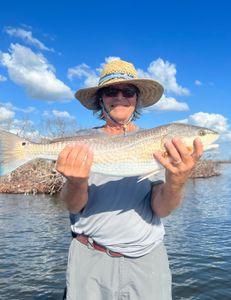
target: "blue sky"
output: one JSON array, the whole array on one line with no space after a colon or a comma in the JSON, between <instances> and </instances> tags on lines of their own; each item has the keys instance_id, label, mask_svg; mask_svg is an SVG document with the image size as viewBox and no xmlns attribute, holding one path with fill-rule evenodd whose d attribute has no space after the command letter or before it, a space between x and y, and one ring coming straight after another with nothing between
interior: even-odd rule
<instances>
[{"instance_id":1,"label":"blue sky","mask_svg":"<svg viewBox=\"0 0 231 300\"><path fill-rule=\"evenodd\" d=\"M1 3L0 18L0 127L19 133L22 128L32 132L40 131L47 119L60 118L71 126L75 119L78 128L87 128L102 124L92 114L80 105L73 95L76 90L85 86L96 85L100 70L105 62L118 58L132 62L138 70L139 76L159 80L164 86L165 92L159 103L144 111L137 123L140 127L149 128L175 121L182 121L215 129L221 133L224 140L231 140L231 110L230 99L231 89L230 78L231 60L230 13L231 5L230 1L201 1L197 0L179 1L95 1L13 1Z\"/></svg>"}]
</instances>

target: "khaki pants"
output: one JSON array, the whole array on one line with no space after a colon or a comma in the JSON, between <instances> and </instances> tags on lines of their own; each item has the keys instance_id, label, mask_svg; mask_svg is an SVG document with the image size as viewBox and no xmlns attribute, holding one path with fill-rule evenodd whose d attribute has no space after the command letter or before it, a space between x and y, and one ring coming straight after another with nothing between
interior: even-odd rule
<instances>
[{"instance_id":1,"label":"khaki pants","mask_svg":"<svg viewBox=\"0 0 231 300\"><path fill-rule=\"evenodd\" d=\"M105 253L89 248L79 242L74 238L70 245L67 273L67 300L145 300L171 300L171 274L169 269L169 265L165 247L163 243L159 245L150 253L139 258L119 257L111 257Z\"/></svg>"}]
</instances>

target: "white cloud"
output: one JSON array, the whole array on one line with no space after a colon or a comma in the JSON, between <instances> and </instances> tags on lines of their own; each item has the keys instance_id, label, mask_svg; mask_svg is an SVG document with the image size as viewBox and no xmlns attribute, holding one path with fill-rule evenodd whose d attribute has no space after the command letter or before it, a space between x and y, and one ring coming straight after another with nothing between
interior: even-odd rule
<instances>
[{"instance_id":1,"label":"white cloud","mask_svg":"<svg viewBox=\"0 0 231 300\"><path fill-rule=\"evenodd\" d=\"M33 121L29 119L31 118L30 117L29 113L34 112L36 108L32 107L24 108L20 108L15 106L10 102L0 102L0 127L5 130L18 134L26 131L29 132L34 130L33 127ZM20 112L27 113L27 115L24 115L20 117L23 119L17 119L16 116L16 112Z\"/></svg>"},{"instance_id":2,"label":"white cloud","mask_svg":"<svg viewBox=\"0 0 231 300\"><path fill-rule=\"evenodd\" d=\"M188 89L181 86L177 83L176 78L176 73L177 73L175 65L163 60L163 59L159 58L156 60L151 62L146 72L141 69L138 69L138 74L140 78L148 78L156 80L160 82L168 92L171 92L175 94L180 95L189 96L190 92Z\"/></svg>"},{"instance_id":3,"label":"white cloud","mask_svg":"<svg viewBox=\"0 0 231 300\"><path fill-rule=\"evenodd\" d=\"M31 106L28 107L24 109L20 108L17 108L18 111L21 111L25 113L31 113L36 111L36 108Z\"/></svg>"},{"instance_id":4,"label":"white cloud","mask_svg":"<svg viewBox=\"0 0 231 300\"><path fill-rule=\"evenodd\" d=\"M171 97L166 97L164 94L161 99L155 104L145 109L144 111L185 111L189 110L187 103L182 102L178 102L175 98Z\"/></svg>"},{"instance_id":5,"label":"white cloud","mask_svg":"<svg viewBox=\"0 0 231 300\"><path fill-rule=\"evenodd\" d=\"M44 116L42 117L54 117L64 119L62 118L71 119L75 119L75 117L70 115L67 111L59 111L57 110L47 111L48 110L44 111L42 115Z\"/></svg>"},{"instance_id":6,"label":"white cloud","mask_svg":"<svg viewBox=\"0 0 231 300\"><path fill-rule=\"evenodd\" d=\"M95 71L90 68L87 64L82 64L75 67L71 68L68 69L68 77L71 81L73 78L74 77L76 77L80 79L85 78L84 82L84 86L87 87L95 86L98 85L98 80L99 78Z\"/></svg>"},{"instance_id":7,"label":"white cloud","mask_svg":"<svg viewBox=\"0 0 231 300\"><path fill-rule=\"evenodd\" d=\"M38 141L38 138L42 136L41 135L38 130L35 129L35 125L33 121L29 119L14 119L12 123L8 125L6 123L5 126L5 130L24 137L29 139L30 140L34 141ZM3 127L4 129L4 126Z\"/></svg>"},{"instance_id":8,"label":"white cloud","mask_svg":"<svg viewBox=\"0 0 231 300\"><path fill-rule=\"evenodd\" d=\"M121 59L119 58L121 57L110 56L108 57L106 57L104 62L100 64L100 67L93 70L86 64L84 64L84 63L68 69L68 78L71 80L75 77L80 79L85 78L83 83L84 85L84 87L88 87L97 86L99 80L100 74L102 70L105 65L106 64L113 61Z\"/></svg>"},{"instance_id":9,"label":"white cloud","mask_svg":"<svg viewBox=\"0 0 231 300\"><path fill-rule=\"evenodd\" d=\"M3 122L13 119L15 115L15 112L5 107L1 106L0 107L0 122Z\"/></svg>"},{"instance_id":10,"label":"white cloud","mask_svg":"<svg viewBox=\"0 0 231 300\"><path fill-rule=\"evenodd\" d=\"M20 86L24 87L28 95L32 98L41 100L52 101L65 101L69 100L73 98L73 93L70 88L63 83L63 82L56 78L55 74L55 70L53 66L48 63L46 59L41 53L37 54L32 51L31 49L18 44L11 44L10 48L9 53L0 53L0 63L7 68L10 79Z\"/></svg>"},{"instance_id":11,"label":"white cloud","mask_svg":"<svg viewBox=\"0 0 231 300\"><path fill-rule=\"evenodd\" d=\"M62 111L52 110L52 114L56 117L61 118L74 118L74 117L70 115L67 111Z\"/></svg>"},{"instance_id":12,"label":"white cloud","mask_svg":"<svg viewBox=\"0 0 231 300\"><path fill-rule=\"evenodd\" d=\"M195 80L195 83L194 81L195 85L200 86L202 85L202 82L199 80Z\"/></svg>"},{"instance_id":13,"label":"white cloud","mask_svg":"<svg viewBox=\"0 0 231 300\"><path fill-rule=\"evenodd\" d=\"M17 107L10 102L0 102L0 107L1 105L10 110L17 111L25 113L31 113L36 111L36 109L37 108L30 106L26 108L21 108Z\"/></svg>"},{"instance_id":14,"label":"white cloud","mask_svg":"<svg viewBox=\"0 0 231 300\"><path fill-rule=\"evenodd\" d=\"M218 114L211 114L203 112L199 112L189 116L188 121L191 124L193 124L205 127L211 128L218 131L218 132L223 133L227 132L229 127L227 119L222 115Z\"/></svg>"},{"instance_id":15,"label":"white cloud","mask_svg":"<svg viewBox=\"0 0 231 300\"><path fill-rule=\"evenodd\" d=\"M187 119L182 120L178 121L184 123L188 123L190 124L204 127L212 129L216 131L220 134L221 138L219 139L224 140L231 140L231 133L229 130L229 126L227 118L220 114L207 113L203 112L199 112L189 116Z\"/></svg>"},{"instance_id":16,"label":"white cloud","mask_svg":"<svg viewBox=\"0 0 231 300\"><path fill-rule=\"evenodd\" d=\"M111 62L114 61L122 59L119 57L114 56L110 56L105 58L105 63L103 64L107 63L106 64Z\"/></svg>"},{"instance_id":17,"label":"white cloud","mask_svg":"<svg viewBox=\"0 0 231 300\"><path fill-rule=\"evenodd\" d=\"M13 123L15 127L16 128L20 128L21 130L24 126L25 128L25 125L30 126L34 124L34 122L32 120L28 119L15 119Z\"/></svg>"},{"instance_id":18,"label":"white cloud","mask_svg":"<svg viewBox=\"0 0 231 300\"><path fill-rule=\"evenodd\" d=\"M112 56L108 56L110 57L106 57L104 62L100 64L100 67L96 69L99 74L103 71L102 70L106 64L107 64L113 61L120 60L122 59L120 57Z\"/></svg>"},{"instance_id":19,"label":"white cloud","mask_svg":"<svg viewBox=\"0 0 231 300\"><path fill-rule=\"evenodd\" d=\"M41 50L50 51L54 52L54 50L45 46L44 44L37 39L33 37L32 33L31 31L27 31L21 28L5 27L4 30L7 34L11 36L20 38L21 39L25 42L36 47Z\"/></svg>"},{"instance_id":20,"label":"white cloud","mask_svg":"<svg viewBox=\"0 0 231 300\"><path fill-rule=\"evenodd\" d=\"M6 81L8 79L6 77L0 74L0 82Z\"/></svg>"}]
</instances>

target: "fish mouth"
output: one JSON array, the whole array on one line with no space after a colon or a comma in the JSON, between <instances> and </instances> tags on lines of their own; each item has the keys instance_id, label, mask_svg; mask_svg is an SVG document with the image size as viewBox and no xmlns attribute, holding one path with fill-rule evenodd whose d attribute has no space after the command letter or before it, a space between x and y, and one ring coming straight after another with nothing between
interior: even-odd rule
<instances>
[{"instance_id":1,"label":"fish mouth","mask_svg":"<svg viewBox=\"0 0 231 300\"><path fill-rule=\"evenodd\" d=\"M208 136L203 142L203 149L207 151L207 150L211 150L219 148L219 144L217 143L215 143L219 138L220 135L216 132L215 131L211 134L213 135Z\"/></svg>"},{"instance_id":2,"label":"fish mouth","mask_svg":"<svg viewBox=\"0 0 231 300\"><path fill-rule=\"evenodd\" d=\"M213 136L211 136L206 140L203 142L203 146L204 150L211 150L219 148L219 144L215 143L214 142L218 140L219 136L219 134L218 133L214 133Z\"/></svg>"},{"instance_id":3,"label":"fish mouth","mask_svg":"<svg viewBox=\"0 0 231 300\"><path fill-rule=\"evenodd\" d=\"M219 148L219 144L204 144L204 150L208 150L207 151L209 150L213 150Z\"/></svg>"}]
</instances>

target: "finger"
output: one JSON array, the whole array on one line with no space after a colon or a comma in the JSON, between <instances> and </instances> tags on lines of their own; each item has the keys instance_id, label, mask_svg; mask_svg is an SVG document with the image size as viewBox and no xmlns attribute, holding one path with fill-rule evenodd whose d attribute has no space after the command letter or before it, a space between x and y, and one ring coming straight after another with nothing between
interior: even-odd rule
<instances>
[{"instance_id":1,"label":"finger","mask_svg":"<svg viewBox=\"0 0 231 300\"><path fill-rule=\"evenodd\" d=\"M167 151L169 155L170 161L181 161L181 154L180 154L178 149L176 145L172 143L174 142L173 141L169 141L165 143L165 146Z\"/></svg>"},{"instance_id":2,"label":"finger","mask_svg":"<svg viewBox=\"0 0 231 300\"><path fill-rule=\"evenodd\" d=\"M196 138L193 143L194 149L192 155L192 156L196 161L199 160L203 153L203 144L200 138Z\"/></svg>"},{"instance_id":3,"label":"finger","mask_svg":"<svg viewBox=\"0 0 231 300\"><path fill-rule=\"evenodd\" d=\"M163 153L158 151L153 154L155 159L157 159L161 165L167 169L168 170L172 172L174 172L175 168L174 167L170 162L170 161L169 157L167 157L163 156Z\"/></svg>"},{"instance_id":4,"label":"finger","mask_svg":"<svg viewBox=\"0 0 231 300\"><path fill-rule=\"evenodd\" d=\"M77 156L75 157L75 161L73 161L73 168L78 167L80 168L81 167L84 165L87 158L87 155L89 150L89 146L84 144L81 144L80 146L79 144Z\"/></svg>"},{"instance_id":5,"label":"finger","mask_svg":"<svg viewBox=\"0 0 231 300\"><path fill-rule=\"evenodd\" d=\"M76 165L77 164L79 152L81 151L82 147L82 145L80 144L74 144L76 143L72 144L72 150L70 152L66 161L66 167L70 169L71 170L73 169L74 165ZM80 165L79 163L79 165L78 168Z\"/></svg>"},{"instance_id":6,"label":"finger","mask_svg":"<svg viewBox=\"0 0 231 300\"><path fill-rule=\"evenodd\" d=\"M73 174L73 171L79 170L81 166L82 162L81 157L79 160L78 157L80 152L83 151L84 146L81 144L77 144L73 143L66 146L62 152L60 153L59 158L57 162L57 169L58 171L66 176Z\"/></svg>"},{"instance_id":7,"label":"finger","mask_svg":"<svg viewBox=\"0 0 231 300\"><path fill-rule=\"evenodd\" d=\"M59 172L64 169L68 157L73 148L74 147L70 144L68 144L60 153L56 162L56 168L58 172L59 170Z\"/></svg>"},{"instance_id":8,"label":"finger","mask_svg":"<svg viewBox=\"0 0 231 300\"><path fill-rule=\"evenodd\" d=\"M187 146L183 143L181 139L176 137L177 138L173 138L172 142L175 147L180 155L181 157L182 158L186 156L186 157L193 153L193 147Z\"/></svg>"},{"instance_id":9,"label":"finger","mask_svg":"<svg viewBox=\"0 0 231 300\"><path fill-rule=\"evenodd\" d=\"M87 154L86 160L85 161L85 165L88 170L90 170L93 162L93 157L94 159L93 154L93 153L90 149Z\"/></svg>"},{"instance_id":10,"label":"finger","mask_svg":"<svg viewBox=\"0 0 231 300\"><path fill-rule=\"evenodd\" d=\"M179 139L174 137L173 142L177 149L180 155L183 162L188 165L195 164L195 163L199 158L203 151L201 148L202 144L199 138L196 143L194 139L193 146L187 146Z\"/></svg>"}]
</instances>

